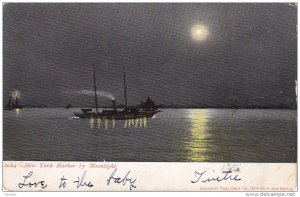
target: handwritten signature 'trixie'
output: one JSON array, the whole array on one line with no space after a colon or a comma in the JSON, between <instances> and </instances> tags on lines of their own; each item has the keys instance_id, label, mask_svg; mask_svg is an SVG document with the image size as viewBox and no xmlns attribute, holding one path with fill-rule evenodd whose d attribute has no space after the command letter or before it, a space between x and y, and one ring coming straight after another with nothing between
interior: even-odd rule
<instances>
[{"instance_id":1,"label":"handwritten signature 'trixie'","mask_svg":"<svg viewBox=\"0 0 300 197\"><path fill-rule=\"evenodd\" d=\"M211 176L208 177L206 173L207 171L200 172L196 171L195 170L195 174L196 180L191 181L191 183L195 183L200 182L204 183L209 182L215 181L219 182L224 181L241 181L241 178L237 177L239 176L237 175L232 174L232 171L228 170L230 171L224 171L223 170L222 175L218 176L211 177Z\"/></svg>"},{"instance_id":2,"label":"handwritten signature 'trixie'","mask_svg":"<svg viewBox=\"0 0 300 197\"><path fill-rule=\"evenodd\" d=\"M136 188L135 181L136 183L136 179L133 180L132 178L128 178L131 171L128 171L124 178L120 177L116 177L115 175L117 171L117 167L112 173L110 176L110 177L107 181L107 185L110 185L111 181L115 182L113 183L121 184L125 186L128 181L130 185L130 190L131 192L132 188Z\"/></svg>"}]
</instances>

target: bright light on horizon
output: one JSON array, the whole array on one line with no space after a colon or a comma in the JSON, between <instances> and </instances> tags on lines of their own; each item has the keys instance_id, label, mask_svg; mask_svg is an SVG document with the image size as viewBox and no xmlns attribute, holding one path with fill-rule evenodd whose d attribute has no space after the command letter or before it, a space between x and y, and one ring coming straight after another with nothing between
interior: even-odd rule
<instances>
[{"instance_id":1,"label":"bright light on horizon","mask_svg":"<svg viewBox=\"0 0 300 197\"><path fill-rule=\"evenodd\" d=\"M21 93L17 90L16 90L12 92L11 96L14 98L20 98Z\"/></svg>"}]
</instances>

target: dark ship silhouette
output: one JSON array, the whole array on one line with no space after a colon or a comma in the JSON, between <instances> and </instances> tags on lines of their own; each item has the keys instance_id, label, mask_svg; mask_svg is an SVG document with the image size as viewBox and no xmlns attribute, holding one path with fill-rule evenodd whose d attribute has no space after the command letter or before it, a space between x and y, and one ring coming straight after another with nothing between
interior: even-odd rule
<instances>
[{"instance_id":1,"label":"dark ship silhouette","mask_svg":"<svg viewBox=\"0 0 300 197\"><path fill-rule=\"evenodd\" d=\"M72 108L72 105L69 103L68 103L65 108L67 109Z\"/></svg>"},{"instance_id":2,"label":"dark ship silhouette","mask_svg":"<svg viewBox=\"0 0 300 197\"><path fill-rule=\"evenodd\" d=\"M118 110L116 104L116 100L112 98L112 110L102 110L100 113L98 110L97 96L96 77L95 68L93 65L94 78L94 82L95 102L95 106L96 112L93 112L92 108L82 108L80 113L76 112L75 111L74 115L80 118L88 118L109 119L122 120L129 119L146 118L144 117L149 118L153 117L153 115L161 111L156 107L156 106L149 96L146 101L137 106L128 106L127 103L126 83L126 79L125 68L124 69L124 95L125 105L124 109L120 110Z\"/></svg>"},{"instance_id":3,"label":"dark ship silhouette","mask_svg":"<svg viewBox=\"0 0 300 197\"><path fill-rule=\"evenodd\" d=\"M19 96L18 94L20 93L16 92L14 96L10 96L9 100L8 102L4 108L4 110L8 110L21 109L24 107L20 105L19 104Z\"/></svg>"}]
</instances>

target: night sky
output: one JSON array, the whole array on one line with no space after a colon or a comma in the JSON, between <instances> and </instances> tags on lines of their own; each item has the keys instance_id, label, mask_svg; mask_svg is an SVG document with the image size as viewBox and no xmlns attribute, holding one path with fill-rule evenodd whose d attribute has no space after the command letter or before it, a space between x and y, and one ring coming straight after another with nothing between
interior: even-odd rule
<instances>
[{"instance_id":1,"label":"night sky","mask_svg":"<svg viewBox=\"0 0 300 197\"><path fill-rule=\"evenodd\" d=\"M123 90L123 66L126 70L128 103L138 104L149 96L158 104L189 106L224 106L233 101L242 106L263 106L294 105L296 101L295 88L295 80L297 76L297 8L286 4L275 3L271 4L238 4L203 3L185 4L180 3L172 4L161 3L155 4L148 3L132 4L125 3L65 4L11 4L4 5L3 14L3 99L5 105L12 91L17 90L21 92L20 104L25 105L46 105L50 107L63 107L68 103L78 106L91 106L94 98L90 93L93 89L93 75L92 64L96 66L98 91L104 96L97 99L101 106L111 103L103 94L113 95L119 103L124 103ZM201 25L207 28L208 34L204 40L195 40L191 35L191 30L196 25Z\"/></svg>"}]
</instances>

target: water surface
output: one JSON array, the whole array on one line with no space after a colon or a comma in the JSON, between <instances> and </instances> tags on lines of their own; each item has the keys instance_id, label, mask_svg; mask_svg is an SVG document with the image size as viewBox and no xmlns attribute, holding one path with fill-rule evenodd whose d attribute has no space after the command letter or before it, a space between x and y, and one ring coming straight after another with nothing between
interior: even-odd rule
<instances>
[{"instance_id":1,"label":"water surface","mask_svg":"<svg viewBox=\"0 0 300 197\"><path fill-rule=\"evenodd\" d=\"M33 108L16 111L4 111L3 130L3 146L4 160L27 160L32 161L36 160L67 161L145 161L160 162L166 161L188 162L296 162L297 154L297 124L296 118L297 114L295 110L259 109L242 109L238 110L226 109L163 109L151 119L123 120L115 120L79 119L73 117L73 112L81 110L79 109L43 108Z\"/></svg>"}]
</instances>

